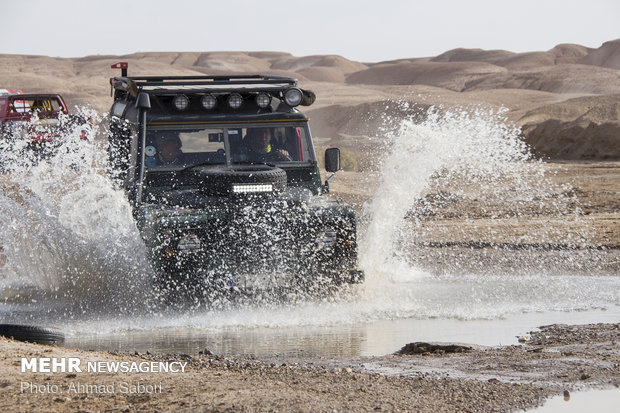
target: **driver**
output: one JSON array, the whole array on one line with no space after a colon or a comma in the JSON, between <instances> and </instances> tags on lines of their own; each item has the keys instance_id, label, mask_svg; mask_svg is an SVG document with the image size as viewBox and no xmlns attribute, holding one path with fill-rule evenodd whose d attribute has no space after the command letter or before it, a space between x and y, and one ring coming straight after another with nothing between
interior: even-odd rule
<instances>
[{"instance_id":1,"label":"driver","mask_svg":"<svg viewBox=\"0 0 620 413\"><path fill-rule=\"evenodd\" d=\"M245 140L248 160L253 161L284 160L291 160L288 151L281 149L275 149L272 145L272 128L253 128L248 130Z\"/></svg>"}]
</instances>

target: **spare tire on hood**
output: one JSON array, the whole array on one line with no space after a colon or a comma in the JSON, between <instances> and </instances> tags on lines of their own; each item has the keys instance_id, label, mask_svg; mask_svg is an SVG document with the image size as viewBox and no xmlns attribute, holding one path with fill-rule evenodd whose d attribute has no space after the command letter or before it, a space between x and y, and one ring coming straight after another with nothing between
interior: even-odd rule
<instances>
[{"instance_id":1,"label":"spare tire on hood","mask_svg":"<svg viewBox=\"0 0 620 413\"><path fill-rule=\"evenodd\" d=\"M249 188L254 184L271 184L272 192L282 193L286 188L287 180L287 176L285 171L279 168L273 166L261 164L251 164L247 165L234 165L230 166L222 165L212 165L196 168L196 172L200 177L204 178L203 185L203 191L211 195L227 195L233 193L233 185L248 185ZM254 193L259 193L262 191L258 191Z\"/></svg>"}]
</instances>

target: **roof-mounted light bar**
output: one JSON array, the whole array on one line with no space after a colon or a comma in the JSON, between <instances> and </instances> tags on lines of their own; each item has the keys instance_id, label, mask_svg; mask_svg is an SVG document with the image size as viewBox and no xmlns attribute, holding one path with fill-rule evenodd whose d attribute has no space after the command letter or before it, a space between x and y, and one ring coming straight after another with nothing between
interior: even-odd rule
<instances>
[{"instance_id":1,"label":"roof-mounted light bar","mask_svg":"<svg viewBox=\"0 0 620 413\"><path fill-rule=\"evenodd\" d=\"M243 102L243 97L238 93L234 93L230 94L227 100L228 105L233 109L239 109L241 106Z\"/></svg>"},{"instance_id":2,"label":"roof-mounted light bar","mask_svg":"<svg viewBox=\"0 0 620 413\"><path fill-rule=\"evenodd\" d=\"M253 97L257 106L261 109L266 109L272 104L273 98L283 100L289 107L304 106L309 106L316 100L313 92L301 89L297 86L297 79L285 76L271 75L229 75L207 76L138 76L126 77L128 62L118 62L110 67L122 70L122 76L110 78L111 94L117 99L123 99L128 95L136 99L140 92L144 92L150 95L176 95L173 99L174 108L180 111L189 109L191 96L194 96L205 110L214 110L218 105L218 99L222 103L225 99L229 107L236 110L242 107L244 100ZM126 92L117 94L115 91Z\"/></svg>"},{"instance_id":3,"label":"roof-mounted light bar","mask_svg":"<svg viewBox=\"0 0 620 413\"><path fill-rule=\"evenodd\" d=\"M189 106L189 99L187 96L183 95L178 95L173 98L173 104L176 109L180 111L182 111L186 110Z\"/></svg>"},{"instance_id":4,"label":"roof-mounted light bar","mask_svg":"<svg viewBox=\"0 0 620 413\"><path fill-rule=\"evenodd\" d=\"M214 95L210 94L206 95L204 95L201 99L201 104L205 110L211 110L216 107L217 103L217 99Z\"/></svg>"},{"instance_id":5,"label":"roof-mounted light bar","mask_svg":"<svg viewBox=\"0 0 620 413\"><path fill-rule=\"evenodd\" d=\"M261 92L256 95L256 103L258 107L262 109L268 107L271 103L272 98L270 94L263 92Z\"/></svg>"}]
</instances>

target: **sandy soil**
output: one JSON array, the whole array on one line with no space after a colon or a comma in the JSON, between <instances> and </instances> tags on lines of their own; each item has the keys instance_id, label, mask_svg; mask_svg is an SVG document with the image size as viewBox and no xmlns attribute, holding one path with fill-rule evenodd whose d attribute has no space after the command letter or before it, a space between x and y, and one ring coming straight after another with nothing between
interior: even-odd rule
<instances>
[{"instance_id":1,"label":"sandy soil","mask_svg":"<svg viewBox=\"0 0 620 413\"><path fill-rule=\"evenodd\" d=\"M179 411L184 412L207 411L412 411L435 412L467 411L471 412L514 411L539 405L547 397L589 387L620 387L620 324L580 326L553 325L531 334L523 345L497 348L466 347L464 351L450 353L451 346L436 344L432 352L423 351L429 344L418 345L419 353L373 357L325 359L266 360L213 356L129 354L82 351L23 343L0 338L1 359L0 364L0 409L4 411ZM186 371L181 373L20 373L21 357L78 357L84 363L91 361L115 361L142 362L146 361L187 362Z\"/></svg>"}]
</instances>

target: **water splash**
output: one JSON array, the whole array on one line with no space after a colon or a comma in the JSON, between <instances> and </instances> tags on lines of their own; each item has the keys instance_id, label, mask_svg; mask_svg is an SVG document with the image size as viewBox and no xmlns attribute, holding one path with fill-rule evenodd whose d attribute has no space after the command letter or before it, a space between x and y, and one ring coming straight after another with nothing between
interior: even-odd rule
<instances>
[{"instance_id":1,"label":"water splash","mask_svg":"<svg viewBox=\"0 0 620 413\"><path fill-rule=\"evenodd\" d=\"M455 245L471 249L473 235L483 247L520 246L563 248L573 251L587 244L588 234L584 226L571 230L564 228L556 231L551 224L539 229L532 240L527 238L532 234L514 234L505 228L498 228L498 224L506 225L506 218L533 217L548 214L568 221L579 219L579 210L568 186L553 183L542 162L535 160L526 144L520 137L520 130L504 118L504 111L485 110L480 108L472 110L430 108L427 112L406 118L397 130L388 135L391 150L380 169L381 180L377 194L366 206L366 214L369 224L361 243L361 264L369 276L370 286L400 277L414 276L421 271L411 266L411 251L430 245L440 227L429 229L429 217L460 219L460 226L449 221L441 242L433 242L444 247ZM466 233L468 226L476 226L477 234ZM593 259L590 255L582 261L590 266ZM452 259L446 255L443 260Z\"/></svg>"},{"instance_id":2,"label":"water splash","mask_svg":"<svg viewBox=\"0 0 620 413\"><path fill-rule=\"evenodd\" d=\"M472 111L431 109L420 117L403 121L390 137L390 151L381 168L381 188L366 210L368 225L361 238L361 262L368 279L363 293L331 297L322 301L302 300L282 305L259 297L241 308L215 310L199 306L181 313L158 308L144 247L123 192L116 190L105 175L106 152L104 120L89 111L87 115L95 120L66 132L57 150L40 160L20 141L9 150L0 151L0 160L7 170L0 178L0 246L0 296L6 306L23 304L38 311L61 315L67 332L120 331L164 328L213 329L311 325L322 326L412 318L491 319L528 311L571 311L604 307L620 303L615 277L549 277L512 271L513 278L491 273L483 260L482 276L462 272L433 276L427 269L428 257L416 257L414 252L435 235L437 228L427 229L432 217L444 218L455 213L462 222L501 222L511 218L550 214L569 220L579 217L570 189L552 182L543 164L533 159L519 135L519 130L504 119L502 113L480 109ZM579 257L579 247L587 243L587 232L561 232L566 250L553 255L555 259L592 264L592 256ZM552 244L556 237L551 227L544 227L535 241L509 234L507 242ZM492 225L479 233L479 239L499 243L501 235ZM469 239L467 234L449 228L449 240ZM432 259L451 261L446 248L435 248L441 255ZM89 141L79 139L85 128ZM136 307L144 311L135 318Z\"/></svg>"},{"instance_id":3,"label":"water splash","mask_svg":"<svg viewBox=\"0 0 620 413\"><path fill-rule=\"evenodd\" d=\"M54 142L35 147L27 136L1 140L0 162L4 172L0 178L3 189L0 195L0 240L4 264L0 268L0 297L8 304L18 304L65 314L68 318L92 309L115 313L132 311L147 292L149 284L149 268L142 243L132 218L130 208L122 191L116 190L105 175L106 146L103 137L105 130L99 126L103 120L95 111L82 108L76 118L84 121L69 123L61 130L53 129Z\"/></svg>"}]
</instances>

